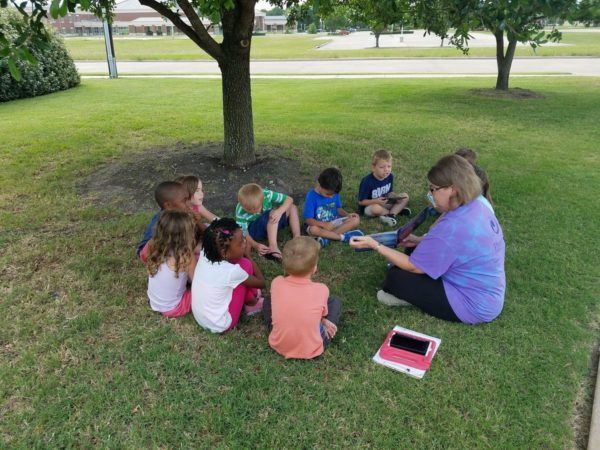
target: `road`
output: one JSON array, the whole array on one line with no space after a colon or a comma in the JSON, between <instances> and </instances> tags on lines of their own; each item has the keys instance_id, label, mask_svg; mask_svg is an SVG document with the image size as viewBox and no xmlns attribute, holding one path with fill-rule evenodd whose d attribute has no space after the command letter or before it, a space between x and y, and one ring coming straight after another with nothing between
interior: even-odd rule
<instances>
[{"instance_id":1,"label":"road","mask_svg":"<svg viewBox=\"0 0 600 450\"><path fill-rule=\"evenodd\" d=\"M392 59L364 59L251 61L251 72L253 76L272 76L310 78L318 78L332 76L407 77L491 75L498 73L495 58L396 58ZM576 57L571 58L559 57L541 57L537 58L515 58L511 71L513 75L553 75L600 76L600 58L592 57L588 58ZM219 69L215 61L124 61L117 63L119 75L151 75L174 76L190 75L211 77L220 75ZM105 61L80 61L75 63L81 75L107 75L107 65Z\"/></svg>"}]
</instances>

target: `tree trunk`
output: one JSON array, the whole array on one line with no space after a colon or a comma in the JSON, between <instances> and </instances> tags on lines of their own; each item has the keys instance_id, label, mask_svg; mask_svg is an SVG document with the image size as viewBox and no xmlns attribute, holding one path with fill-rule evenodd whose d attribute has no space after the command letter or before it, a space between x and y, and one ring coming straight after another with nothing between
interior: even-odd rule
<instances>
[{"instance_id":1,"label":"tree trunk","mask_svg":"<svg viewBox=\"0 0 600 450\"><path fill-rule=\"evenodd\" d=\"M178 8L175 12L168 4L155 0L139 0L141 4L148 6L170 20L196 44L218 62L222 76L223 115L224 119L224 152L223 159L226 165L241 167L255 163L253 124L250 74L250 56L251 40L254 24L256 0L235 0L231 9L223 8L220 13L223 32L223 41L220 45L211 37L190 1L186 0L176 0ZM188 19L188 23L184 22L179 13L179 7Z\"/></svg>"},{"instance_id":2,"label":"tree trunk","mask_svg":"<svg viewBox=\"0 0 600 450\"><path fill-rule=\"evenodd\" d=\"M376 48L379 48L379 41L380 33L373 33L375 34L376 44Z\"/></svg>"},{"instance_id":3,"label":"tree trunk","mask_svg":"<svg viewBox=\"0 0 600 450\"><path fill-rule=\"evenodd\" d=\"M250 55L251 39L254 22L254 1L247 2L248 8L243 1L237 3L245 5L224 13L222 18L223 30L223 41L221 45L223 56L219 62L219 66L222 74L222 85L224 128L224 164L239 167L247 166L255 162L253 123L250 71Z\"/></svg>"},{"instance_id":4,"label":"tree trunk","mask_svg":"<svg viewBox=\"0 0 600 450\"><path fill-rule=\"evenodd\" d=\"M239 58L237 59L229 58L220 65L222 76L223 111L224 125L224 164L240 167L247 166L255 162L252 105L249 58Z\"/></svg>"},{"instance_id":5,"label":"tree trunk","mask_svg":"<svg viewBox=\"0 0 600 450\"><path fill-rule=\"evenodd\" d=\"M514 40L510 40L505 54L504 52L504 33L502 30L498 30L494 33L496 40L496 55L498 71L497 80L495 89L500 90L509 90L509 77L517 42Z\"/></svg>"}]
</instances>

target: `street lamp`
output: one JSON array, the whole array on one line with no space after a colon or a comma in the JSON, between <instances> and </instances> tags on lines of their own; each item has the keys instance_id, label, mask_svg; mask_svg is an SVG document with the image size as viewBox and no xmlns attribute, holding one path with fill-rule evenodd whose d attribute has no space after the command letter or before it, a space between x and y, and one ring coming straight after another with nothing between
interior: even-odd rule
<instances>
[{"instance_id":1,"label":"street lamp","mask_svg":"<svg viewBox=\"0 0 600 450\"><path fill-rule=\"evenodd\" d=\"M108 66L109 72L109 78L114 79L118 78L114 45L112 34L112 25L107 21L106 17L108 17L108 8L106 11L107 15L103 18L103 26L107 59Z\"/></svg>"}]
</instances>

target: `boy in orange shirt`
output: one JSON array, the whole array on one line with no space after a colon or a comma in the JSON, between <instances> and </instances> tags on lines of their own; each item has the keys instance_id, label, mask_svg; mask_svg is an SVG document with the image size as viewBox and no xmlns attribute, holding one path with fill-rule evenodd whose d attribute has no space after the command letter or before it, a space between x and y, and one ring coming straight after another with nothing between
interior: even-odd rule
<instances>
[{"instance_id":1,"label":"boy in orange shirt","mask_svg":"<svg viewBox=\"0 0 600 450\"><path fill-rule=\"evenodd\" d=\"M288 241L283 250L283 266L287 276L277 276L271 284L271 298L265 298L263 309L265 321L270 331L269 344L273 349L286 358L310 359L320 355L335 335L341 314L341 300L336 297L329 297L329 289L325 284L312 282L311 277L317 270L318 254L321 247L315 240L305 236L300 236Z\"/></svg>"}]
</instances>

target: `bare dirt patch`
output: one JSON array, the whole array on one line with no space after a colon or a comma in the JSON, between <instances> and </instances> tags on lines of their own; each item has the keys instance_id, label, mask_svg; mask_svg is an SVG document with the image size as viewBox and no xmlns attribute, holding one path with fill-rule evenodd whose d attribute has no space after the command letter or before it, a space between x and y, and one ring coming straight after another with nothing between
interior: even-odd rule
<instances>
[{"instance_id":1,"label":"bare dirt patch","mask_svg":"<svg viewBox=\"0 0 600 450\"><path fill-rule=\"evenodd\" d=\"M513 88L506 91L493 89L494 88L481 88L477 89L471 89L471 92L475 95L484 97L523 100L545 98L542 94L526 89L518 88Z\"/></svg>"},{"instance_id":2,"label":"bare dirt patch","mask_svg":"<svg viewBox=\"0 0 600 450\"><path fill-rule=\"evenodd\" d=\"M221 164L222 145L218 144L201 145L180 143L175 146L149 149L126 159L121 159L110 162L89 176L79 187L80 192L90 198L99 205L118 207L126 212L155 211L157 206L154 200L153 192L158 183L186 174L196 174L202 181L205 193L205 204L207 208L219 215L232 215L237 201L237 191L244 184L254 182L266 188L291 195L297 203L314 183L316 171L302 167L299 161L284 157L278 149L265 147L257 149L257 163L245 169L234 169Z\"/></svg>"}]
</instances>

